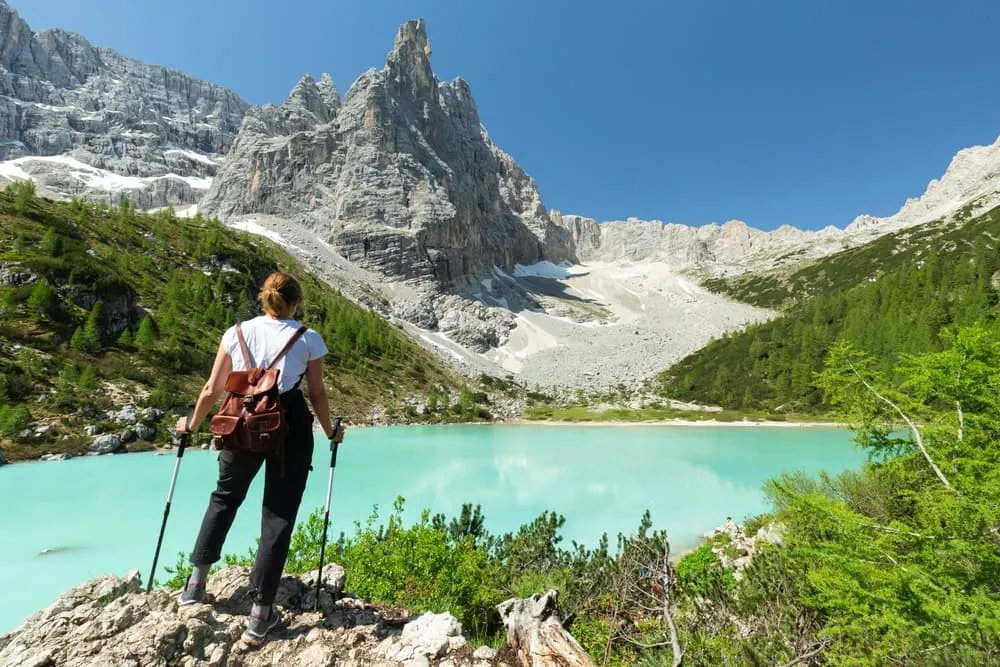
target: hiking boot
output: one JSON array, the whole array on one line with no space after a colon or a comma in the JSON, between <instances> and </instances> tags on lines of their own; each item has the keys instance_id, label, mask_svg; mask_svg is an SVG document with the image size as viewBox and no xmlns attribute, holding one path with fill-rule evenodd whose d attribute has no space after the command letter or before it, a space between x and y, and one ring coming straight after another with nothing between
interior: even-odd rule
<instances>
[{"instance_id":1,"label":"hiking boot","mask_svg":"<svg viewBox=\"0 0 1000 667\"><path fill-rule=\"evenodd\" d=\"M204 600L206 588L205 582L193 582L189 578L182 593L178 597L178 605L182 606L200 603Z\"/></svg>"},{"instance_id":2,"label":"hiking boot","mask_svg":"<svg viewBox=\"0 0 1000 667\"><path fill-rule=\"evenodd\" d=\"M268 617L264 618L251 614L247 627L242 636L243 642L252 646L259 646L263 644L268 633L281 623L282 617L280 613L271 605Z\"/></svg>"}]
</instances>

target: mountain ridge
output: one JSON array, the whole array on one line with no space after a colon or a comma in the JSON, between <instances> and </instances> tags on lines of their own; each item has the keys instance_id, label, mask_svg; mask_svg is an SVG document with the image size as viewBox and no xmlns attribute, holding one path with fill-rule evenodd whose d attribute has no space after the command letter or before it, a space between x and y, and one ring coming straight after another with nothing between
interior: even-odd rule
<instances>
[{"instance_id":1,"label":"mountain ridge","mask_svg":"<svg viewBox=\"0 0 1000 667\"><path fill-rule=\"evenodd\" d=\"M32 179L49 191L62 196L82 196L116 205L124 196L143 209L197 203L229 148L248 105L237 94L221 86L185 75L181 71L127 58L113 50L92 45L84 36L60 29L34 31L7 2L0 0L0 145L0 175L9 180Z\"/></svg>"},{"instance_id":2,"label":"mountain ridge","mask_svg":"<svg viewBox=\"0 0 1000 667\"><path fill-rule=\"evenodd\" d=\"M765 232L738 220L694 226L633 218L603 222L546 208L535 180L492 140L479 115L470 85L461 77L441 82L431 68L431 44L422 18L401 24L382 69L368 68L342 95L330 75L302 75L282 103L250 106L230 91L194 100L197 118L208 119L208 105L232 103L229 115L178 145L166 141L170 129L142 126L144 115L170 88L136 88L135 104L122 106L120 122L95 125L79 147L59 132L82 118L72 107L55 107L53 99L0 101L0 139L15 137L3 109L28 107L29 136L51 138L48 155L21 155L11 141L0 155L0 177L35 180L58 196L80 195L113 203L126 196L141 208L194 204L232 226L279 239L305 261L314 263L356 300L405 325L411 335L447 356L464 356L479 372L482 364L506 373L539 365L545 377L567 377L548 370L591 357L608 361L569 373L575 383L614 382L655 370L628 363L619 340L626 333L643 341L670 340L682 355L716 337L774 313L736 307L692 284L731 276L765 274L805 264L930 219L964 219L1000 201L1000 143L959 150L942 176L889 217L858 216L847 226L808 231L787 225ZM74 52L65 45L84 43L81 54L100 49L59 30L34 33L0 0L0 66L44 62L57 79L102 65L92 58L71 59L72 68L41 56ZM641 351L645 359L666 363L674 358L653 347ZM700 339L676 330L689 315ZM104 154L125 145L133 152L120 159ZM155 68L104 50L139 69ZM29 78L29 83L46 91L54 85ZM67 48L42 48L47 41Z\"/></svg>"}]
</instances>

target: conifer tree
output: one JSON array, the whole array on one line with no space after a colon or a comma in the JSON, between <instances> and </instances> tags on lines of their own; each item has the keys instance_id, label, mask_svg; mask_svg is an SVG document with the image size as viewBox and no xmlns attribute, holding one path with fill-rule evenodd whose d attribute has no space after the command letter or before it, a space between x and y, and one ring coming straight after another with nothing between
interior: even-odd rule
<instances>
[{"instance_id":1,"label":"conifer tree","mask_svg":"<svg viewBox=\"0 0 1000 667\"><path fill-rule=\"evenodd\" d=\"M83 341L85 351L91 354L97 354L102 350L101 322L103 311L103 304L100 299L94 304L83 328Z\"/></svg>"},{"instance_id":2,"label":"conifer tree","mask_svg":"<svg viewBox=\"0 0 1000 667\"><path fill-rule=\"evenodd\" d=\"M42 239L40 245L41 252L50 257L57 257L61 255L63 250L63 239L53 227L49 227Z\"/></svg>"},{"instance_id":3,"label":"conifer tree","mask_svg":"<svg viewBox=\"0 0 1000 667\"><path fill-rule=\"evenodd\" d=\"M129 327L125 327L117 339L117 344L120 348L125 349L131 348L133 346L134 342L133 336Z\"/></svg>"},{"instance_id":4,"label":"conifer tree","mask_svg":"<svg viewBox=\"0 0 1000 667\"><path fill-rule=\"evenodd\" d=\"M29 312L37 319L43 319L51 317L55 309L56 301L56 297L54 292L46 279L43 278L35 284L29 296L28 303Z\"/></svg>"},{"instance_id":5,"label":"conifer tree","mask_svg":"<svg viewBox=\"0 0 1000 667\"><path fill-rule=\"evenodd\" d=\"M141 322L135 337L135 344L144 351L150 348L155 341L156 337L153 320L149 315L146 315Z\"/></svg>"}]
</instances>

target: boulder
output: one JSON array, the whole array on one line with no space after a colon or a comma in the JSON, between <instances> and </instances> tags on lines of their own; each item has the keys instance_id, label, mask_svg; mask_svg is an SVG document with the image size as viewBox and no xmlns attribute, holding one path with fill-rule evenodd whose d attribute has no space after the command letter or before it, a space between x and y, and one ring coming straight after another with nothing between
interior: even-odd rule
<instances>
[{"instance_id":1,"label":"boulder","mask_svg":"<svg viewBox=\"0 0 1000 667\"><path fill-rule=\"evenodd\" d=\"M155 427L147 424L140 424L135 427L134 431L138 439L146 441L152 441L155 439L157 431Z\"/></svg>"},{"instance_id":2,"label":"boulder","mask_svg":"<svg viewBox=\"0 0 1000 667\"><path fill-rule=\"evenodd\" d=\"M122 409L117 413L113 415L113 419L118 425L133 426L138 422L138 416L136 406L131 404L129 404L122 407Z\"/></svg>"},{"instance_id":3,"label":"boulder","mask_svg":"<svg viewBox=\"0 0 1000 667\"><path fill-rule=\"evenodd\" d=\"M141 413L142 422L154 424L159 422L164 416L164 412L158 408L152 407L145 407Z\"/></svg>"},{"instance_id":4,"label":"boulder","mask_svg":"<svg viewBox=\"0 0 1000 667\"><path fill-rule=\"evenodd\" d=\"M111 434L104 434L96 437L92 443L87 448L89 452L100 455L107 454L117 453L125 450L124 444L119 436Z\"/></svg>"}]
</instances>

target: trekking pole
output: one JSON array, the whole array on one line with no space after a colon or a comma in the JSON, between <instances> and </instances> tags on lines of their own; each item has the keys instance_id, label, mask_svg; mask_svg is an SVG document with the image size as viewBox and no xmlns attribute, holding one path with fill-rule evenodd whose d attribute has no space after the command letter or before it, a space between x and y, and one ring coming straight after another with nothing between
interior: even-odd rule
<instances>
[{"instance_id":1,"label":"trekking pole","mask_svg":"<svg viewBox=\"0 0 1000 667\"><path fill-rule=\"evenodd\" d=\"M329 520L332 491L333 480L339 443L336 440L341 423L341 418L336 418L333 425L333 436L331 439L331 459L325 510L319 565L317 580L316 595L314 603L314 611L318 610L319 599L323 575L323 565Z\"/></svg>"},{"instance_id":2,"label":"trekking pole","mask_svg":"<svg viewBox=\"0 0 1000 667\"><path fill-rule=\"evenodd\" d=\"M156 566L161 547L167 521L181 461L185 449L189 443L191 435L190 432L183 433L177 432L174 436L178 443L178 451L168 493L161 526L155 552L151 570L147 585L146 592L149 593L152 588ZM187 424L189 428L193 414L193 410L190 410L187 417Z\"/></svg>"}]
</instances>

